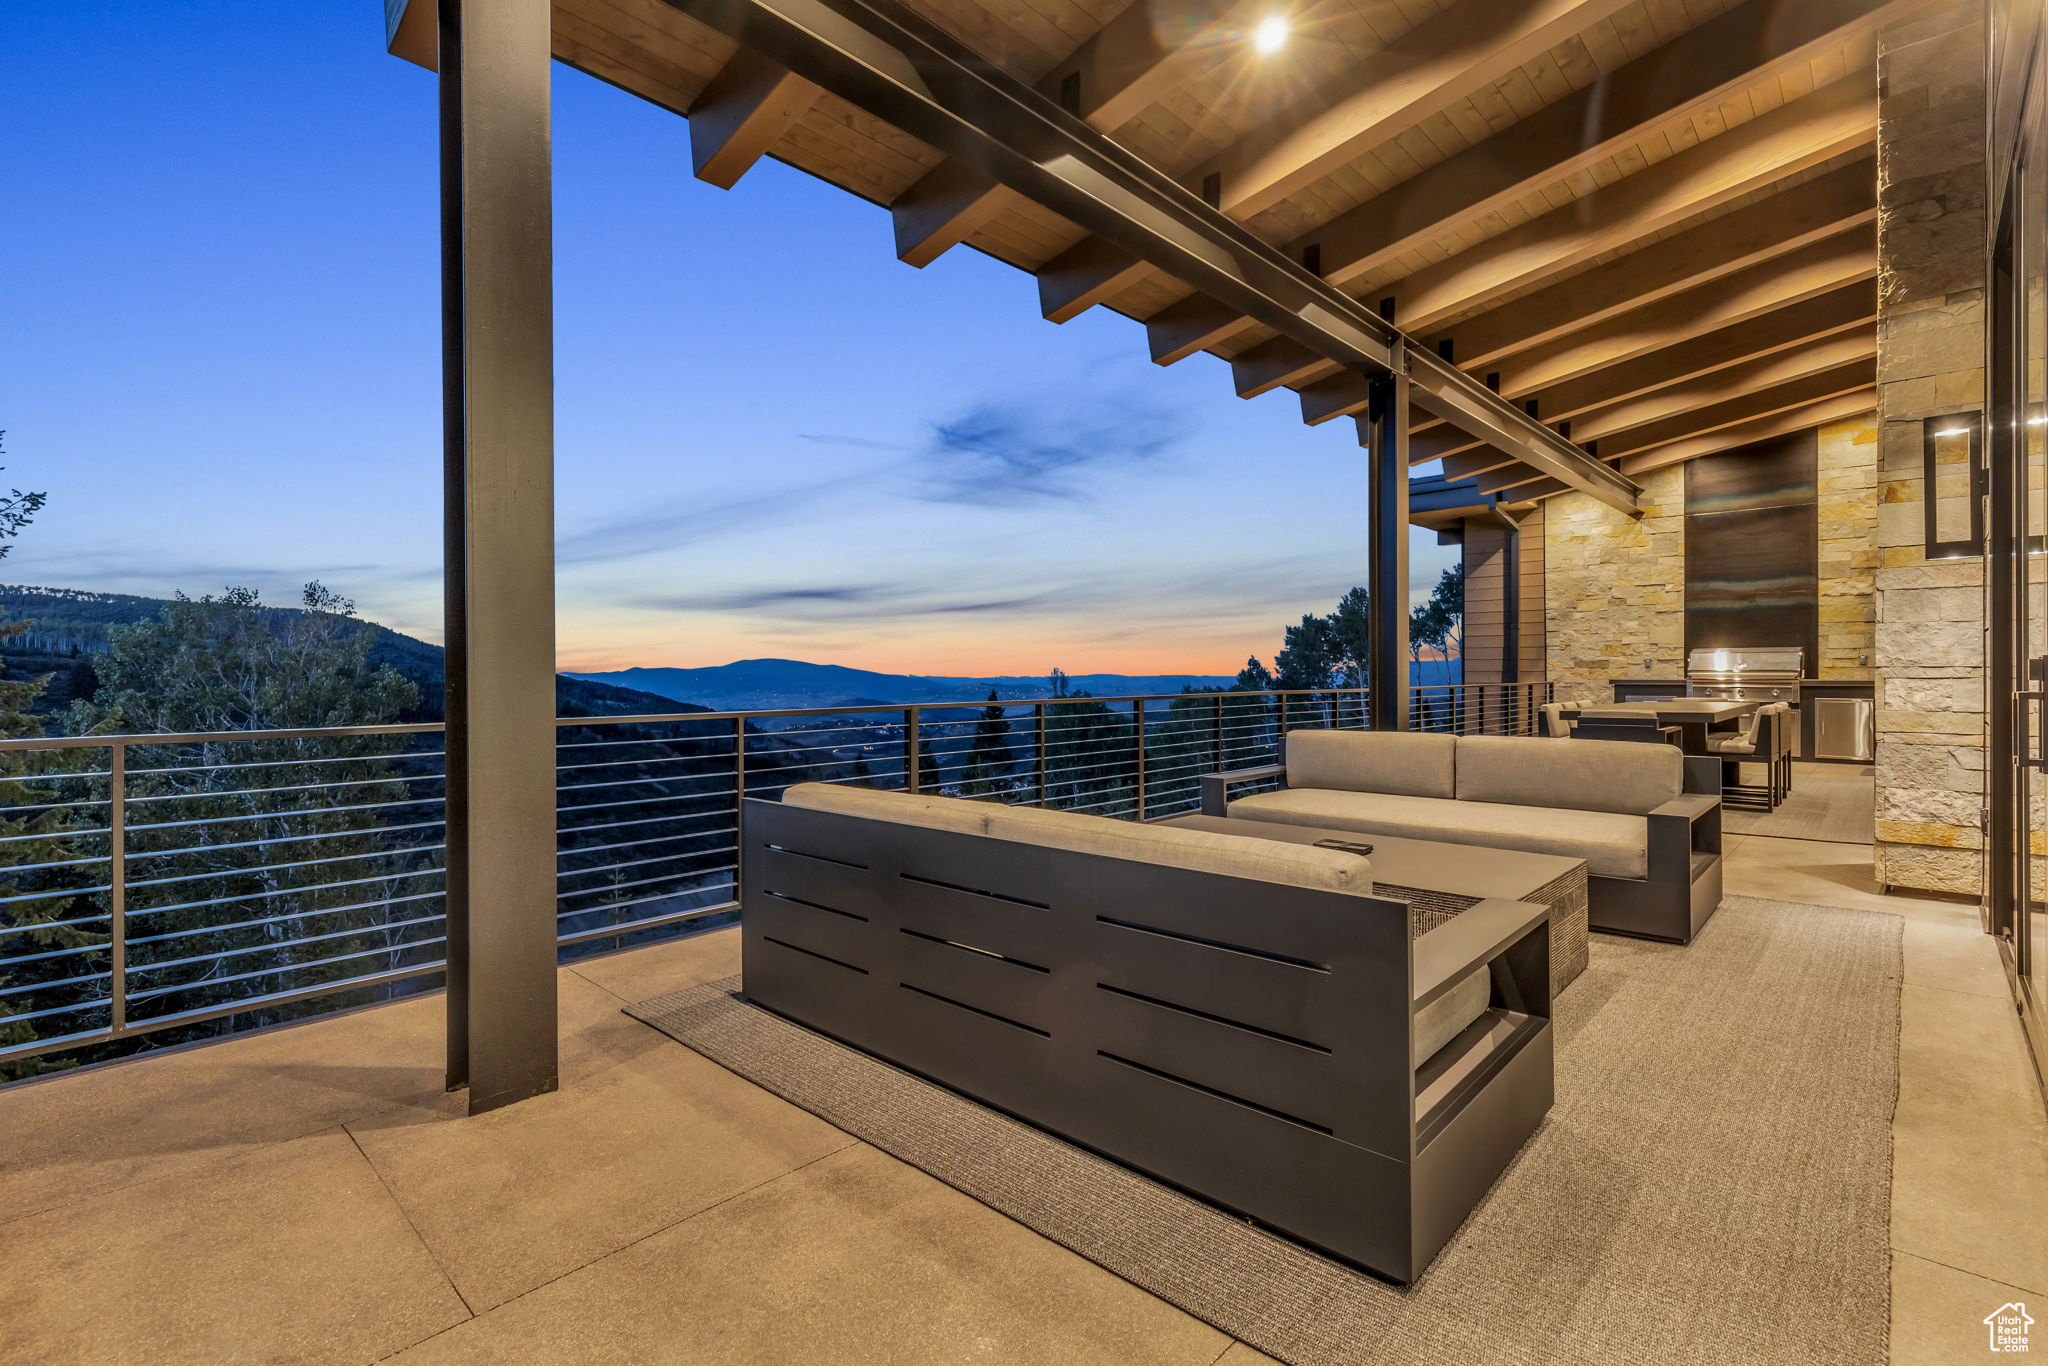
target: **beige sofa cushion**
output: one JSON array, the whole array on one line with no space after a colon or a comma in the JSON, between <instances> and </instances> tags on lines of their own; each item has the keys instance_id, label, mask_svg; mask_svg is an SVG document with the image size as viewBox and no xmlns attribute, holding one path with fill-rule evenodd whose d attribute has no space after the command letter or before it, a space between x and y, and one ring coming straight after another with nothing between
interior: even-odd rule
<instances>
[{"instance_id":1,"label":"beige sofa cushion","mask_svg":"<svg viewBox=\"0 0 2048 1366\"><path fill-rule=\"evenodd\" d=\"M1643 817L1622 814L1339 791L1288 789L1239 799L1229 806L1230 817L1582 858L1593 875L1640 880L1648 875L1648 821ZM1563 748L1554 742L1536 740L1529 742L1551 749ZM1631 742L1614 742L1616 747L1628 748Z\"/></svg>"},{"instance_id":2,"label":"beige sofa cushion","mask_svg":"<svg viewBox=\"0 0 2048 1366\"><path fill-rule=\"evenodd\" d=\"M782 799L785 804L928 828L974 834L985 834L993 804L926 794L913 794L838 784L812 782L794 785L786 790Z\"/></svg>"},{"instance_id":3,"label":"beige sofa cushion","mask_svg":"<svg viewBox=\"0 0 2048 1366\"><path fill-rule=\"evenodd\" d=\"M1124 821L1079 813L1027 807L993 806L987 832L991 837L1293 886L1371 896L1370 861L1359 855L1302 845L1285 845L1252 837L1219 834Z\"/></svg>"},{"instance_id":4,"label":"beige sofa cushion","mask_svg":"<svg viewBox=\"0 0 2048 1366\"><path fill-rule=\"evenodd\" d=\"M1456 795L1460 800L1642 816L1682 794L1684 757L1675 746L1640 742L1574 739L1570 745L1559 745L1540 738L1469 737L1458 740Z\"/></svg>"},{"instance_id":5,"label":"beige sofa cushion","mask_svg":"<svg viewBox=\"0 0 2048 1366\"><path fill-rule=\"evenodd\" d=\"M1413 1062L1418 1069L1489 1008L1491 997L1491 981L1488 967L1481 966L1463 978L1449 990L1416 1013L1413 1026Z\"/></svg>"},{"instance_id":6,"label":"beige sofa cushion","mask_svg":"<svg viewBox=\"0 0 2048 1366\"><path fill-rule=\"evenodd\" d=\"M1321 730L1292 730L1284 737L1288 786L1444 798L1455 797L1456 738L1447 735Z\"/></svg>"}]
</instances>

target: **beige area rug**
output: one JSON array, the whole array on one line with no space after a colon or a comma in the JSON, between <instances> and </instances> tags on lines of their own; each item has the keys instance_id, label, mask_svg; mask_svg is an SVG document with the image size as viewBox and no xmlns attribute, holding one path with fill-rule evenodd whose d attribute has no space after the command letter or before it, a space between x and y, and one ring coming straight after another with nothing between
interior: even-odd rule
<instances>
[{"instance_id":1,"label":"beige area rug","mask_svg":"<svg viewBox=\"0 0 2048 1366\"><path fill-rule=\"evenodd\" d=\"M1785 801L1769 813L1723 806L1723 829L1729 834L1748 834L1826 842L1868 844L1874 840L1874 769L1868 766L1828 763L1795 763L1792 789ZM1744 781L1764 782L1763 768L1758 765L1744 765Z\"/></svg>"},{"instance_id":2,"label":"beige area rug","mask_svg":"<svg viewBox=\"0 0 2048 1366\"><path fill-rule=\"evenodd\" d=\"M1222 1330L1294 1366L1710 1363L1714 1366L1877 1366L1888 1355L1890 1128L1896 1095L1903 920L1888 915L1732 896L1689 948L1595 935L1590 968L1558 1001L1557 1103L1543 1127L1418 1284L1399 1289L743 1002L735 978L644 1002L629 1012L745 1077L950 1184Z\"/></svg>"}]
</instances>

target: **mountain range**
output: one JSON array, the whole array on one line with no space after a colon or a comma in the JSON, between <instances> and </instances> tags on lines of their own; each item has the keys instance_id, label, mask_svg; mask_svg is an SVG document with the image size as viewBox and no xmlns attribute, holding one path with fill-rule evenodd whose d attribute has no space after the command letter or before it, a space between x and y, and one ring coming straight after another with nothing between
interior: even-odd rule
<instances>
[{"instance_id":1,"label":"mountain range","mask_svg":"<svg viewBox=\"0 0 2048 1366\"><path fill-rule=\"evenodd\" d=\"M155 618L170 600L136 595L18 585L0 585L0 620L34 622L29 630L6 642L0 657L0 673L12 680L46 677L50 680L36 708L46 713L62 709L97 686L91 666L92 656L106 652L111 628ZM411 721L442 720L443 647L367 622L376 633L369 657L374 664L388 664L420 687L421 701ZM629 716L701 709L668 697L558 673L557 713L563 716ZM281 621L301 612L293 607L264 607L266 617Z\"/></svg>"},{"instance_id":2,"label":"mountain range","mask_svg":"<svg viewBox=\"0 0 2048 1366\"><path fill-rule=\"evenodd\" d=\"M865 705L981 701L993 691L1003 701L1032 701L1053 695L1047 676L960 676L889 673L788 659L753 659L700 668L638 667L612 671L563 673L556 676L560 715L629 715L700 709L721 710L790 709ZM90 657L106 650L110 628L152 618L168 603L162 598L49 587L0 585L0 619L35 622L29 632L5 643L4 672L10 678L51 676L42 707L55 710L93 686ZM377 632L371 659L390 664L422 687L421 719L441 719L442 647L368 622ZM1235 679L1229 675L1091 673L1070 675L1067 689L1100 697L1177 694L1186 687L1229 687ZM1411 681L1426 684L1456 681L1457 661L1425 660L1411 670ZM265 607L264 612L282 619L299 612L295 607Z\"/></svg>"},{"instance_id":3,"label":"mountain range","mask_svg":"<svg viewBox=\"0 0 2048 1366\"><path fill-rule=\"evenodd\" d=\"M804 708L861 704L978 701L994 692L1003 700L1035 700L1053 695L1047 676L941 676L887 673L788 659L754 659L701 668L634 668L605 672L571 673L568 677L638 691L721 710ZM1102 696L1179 693L1185 687L1228 687L1233 676L1074 674L1067 679L1068 690Z\"/></svg>"}]
</instances>

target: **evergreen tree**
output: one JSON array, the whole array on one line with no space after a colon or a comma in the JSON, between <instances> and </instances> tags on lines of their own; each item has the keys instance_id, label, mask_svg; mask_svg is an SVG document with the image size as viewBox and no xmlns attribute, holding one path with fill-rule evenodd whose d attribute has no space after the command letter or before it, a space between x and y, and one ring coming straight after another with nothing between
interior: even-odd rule
<instances>
[{"instance_id":1,"label":"evergreen tree","mask_svg":"<svg viewBox=\"0 0 2048 1366\"><path fill-rule=\"evenodd\" d=\"M1448 656L1462 658L1462 633L1464 608L1465 568L1460 561L1446 568L1432 592L1430 602L1442 629L1441 645Z\"/></svg>"},{"instance_id":2,"label":"evergreen tree","mask_svg":"<svg viewBox=\"0 0 2048 1366\"><path fill-rule=\"evenodd\" d=\"M998 693L992 689L988 695L989 705L980 711L974 724L962 781L962 795L980 796L1004 793L1011 789L1009 775L1018 760L1010 744L1010 722L1003 707L998 704Z\"/></svg>"},{"instance_id":3,"label":"evergreen tree","mask_svg":"<svg viewBox=\"0 0 2048 1366\"><path fill-rule=\"evenodd\" d=\"M1218 767L1227 770L1255 767L1277 759L1278 734L1275 725L1277 710L1272 697L1260 696L1225 697L1224 703L1224 754ZM1277 684L1273 674L1257 657L1251 657L1236 677L1231 691L1235 693L1269 694Z\"/></svg>"},{"instance_id":4,"label":"evergreen tree","mask_svg":"<svg viewBox=\"0 0 2048 1366\"><path fill-rule=\"evenodd\" d=\"M1135 736L1130 716L1114 711L1085 690L1070 692L1065 701L1047 707L1045 764L1048 805L1104 815L1121 816L1135 815Z\"/></svg>"},{"instance_id":5,"label":"evergreen tree","mask_svg":"<svg viewBox=\"0 0 2048 1366\"><path fill-rule=\"evenodd\" d=\"M921 737L917 760L919 788L921 792L938 795L943 793L943 780L938 756L933 746L931 736L927 734Z\"/></svg>"},{"instance_id":6,"label":"evergreen tree","mask_svg":"<svg viewBox=\"0 0 2048 1366\"><path fill-rule=\"evenodd\" d=\"M1286 627L1283 647L1275 659L1277 688L1289 692L1306 692L1312 695L1285 698L1281 711L1292 727L1330 725L1335 719L1328 706L1328 699L1313 695L1333 686L1342 650L1330 618L1304 614L1299 625Z\"/></svg>"},{"instance_id":7,"label":"evergreen tree","mask_svg":"<svg viewBox=\"0 0 2048 1366\"><path fill-rule=\"evenodd\" d=\"M105 987L97 981L69 981L106 970L107 908L104 892L72 891L103 882L104 866L48 867L104 852L104 837L85 834L92 824L76 818L77 807L53 803L105 800L105 785L80 761L89 751L57 751L0 753L0 811L22 814L0 816L0 893L8 899L7 927L0 934L0 959L13 960L0 970L0 1048L104 1024ZM0 680L0 736L20 740L45 733L31 710L50 680L45 676L27 680ZM45 494L12 490L0 499L0 542L13 540L28 527L45 502ZM0 621L0 647L30 631L33 620ZM42 1071L39 1063L0 1064L0 1079ZM19 1018L47 1010L63 1012L33 1020ZM0 559L11 551L11 545L0 544Z\"/></svg>"},{"instance_id":8,"label":"evergreen tree","mask_svg":"<svg viewBox=\"0 0 2048 1366\"><path fill-rule=\"evenodd\" d=\"M147 945L131 935L130 989L147 993L156 1013L201 1009L409 966L438 957L439 876L429 847L439 836L439 779L408 785L400 763L409 735L223 740L139 749L148 761L130 772L129 802L150 820L130 825L130 923L148 928ZM307 585L300 615L266 614L253 590L234 588L218 598L178 598L153 619L111 629L97 698L73 710L88 725L115 717L128 730L203 732L373 726L395 722L418 704L418 688L391 668L368 662L375 631L355 618L354 605L316 583ZM261 1024L334 1007L330 1000L253 1008L243 1018ZM223 1019L198 1031L222 1033L231 1023Z\"/></svg>"},{"instance_id":9,"label":"evergreen tree","mask_svg":"<svg viewBox=\"0 0 2048 1366\"><path fill-rule=\"evenodd\" d=\"M1340 600L1335 610L1328 619L1331 634L1336 646L1336 672L1344 687L1358 688L1367 687L1371 644L1369 598L1365 587L1353 587Z\"/></svg>"}]
</instances>

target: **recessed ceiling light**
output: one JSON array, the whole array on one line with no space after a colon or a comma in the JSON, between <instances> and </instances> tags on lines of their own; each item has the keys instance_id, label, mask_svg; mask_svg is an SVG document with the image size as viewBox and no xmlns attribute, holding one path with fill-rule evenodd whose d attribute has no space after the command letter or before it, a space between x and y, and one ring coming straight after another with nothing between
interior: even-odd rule
<instances>
[{"instance_id":1,"label":"recessed ceiling light","mask_svg":"<svg viewBox=\"0 0 2048 1366\"><path fill-rule=\"evenodd\" d=\"M1290 33L1290 26L1285 16L1271 15L1261 20L1253 30L1253 42L1257 51L1263 54L1272 54L1285 45Z\"/></svg>"}]
</instances>

